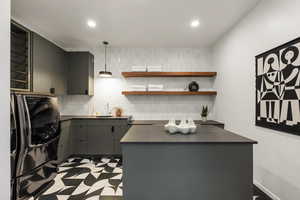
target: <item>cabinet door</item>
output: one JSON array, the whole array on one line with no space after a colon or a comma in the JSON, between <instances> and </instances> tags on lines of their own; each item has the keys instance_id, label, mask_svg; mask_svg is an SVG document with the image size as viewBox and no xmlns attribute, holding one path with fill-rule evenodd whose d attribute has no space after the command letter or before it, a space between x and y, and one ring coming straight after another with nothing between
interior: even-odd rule
<instances>
[{"instance_id":1,"label":"cabinet door","mask_svg":"<svg viewBox=\"0 0 300 200\"><path fill-rule=\"evenodd\" d=\"M83 124L85 123L79 124L75 122L75 123L76 124L72 125L72 134L71 132L73 139L73 154L78 155L83 155L88 154L87 149L88 144L88 140L87 125Z\"/></svg>"},{"instance_id":2,"label":"cabinet door","mask_svg":"<svg viewBox=\"0 0 300 200\"><path fill-rule=\"evenodd\" d=\"M113 134L115 140L119 140L120 141L125 134L126 134L130 127L129 125L116 125L115 127L114 125Z\"/></svg>"},{"instance_id":3,"label":"cabinet door","mask_svg":"<svg viewBox=\"0 0 300 200\"><path fill-rule=\"evenodd\" d=\"M52 87L54 89L53 93L59 95L66 94L66 85L67 75L66 77L67 61L66 52L49 41L33 32L32 37L33 43L32 41L33 54L32 52L33 60L33 91L36 92L46 93L50 93Z\"/></svg>"},{"instance_id":4,"label":"cabinet door","mask_svg":"<svg viewBox=\"0 0 300 200\"><path fill-rule=\"evenodd\" d=\"M58 161L61 162L63 161L70 156L69 146L70 136L70 127L71 121L63 121L65 122L61 122L61 130L59 143L58 150Z\"/></svg>"},{"instance_id":5,"label":"cabinet door","mask_svg":"<svg viewBox=\"0 0 300 200\"><path fill-rule=\"evenodd\" d=\"M68 94L83 94L87 95L88 93L88 87L89 79L88 81L89 75L89 61L88 52L69 52L68 55L68 59L69 63L68 68Z\"/></svg>"},{"instance_id":6,"label":"cabinet door","mask_svg":"<svg viewBox=\"0 0 300 200\"><path fill-rule=\"evenodd\" d=\"M120 141L125 134L126 134L130 127L129 125L116 125L118 126L114 126L113 132L114 142L114 154L120 155L122 154L121 150L121 146Z\"/></svg>"},{"instance_id":7,"label":"cabinet door","mask_svg":"<svg viewBox=\"0 0 300 200\"><path fill-rule=\"evenodd\" d=\"M114 155L122 155L122 151L121 147L120 140L114 140Z\"/></svg>"},{"instance_id":8,"label":"cabinet door","mask_svg":"<svg viewBox=\"0 0 300 200\"><path fill-rule=\"evenodd\" d=\"M94 155L102 155L107 154L105 155L112 154L113 154L113 141L112 130L112 126L102 125L97 126L95 125L91 125L89 126L88 127L88 153Z\"/></svg>"},{"instance_id":9,"label":"cabinet door","mask_svg":"<svg viewBox=\"0 0 300 200\"><path fill-rule=\"evenodd\" d=\"M56 60L54 65L53 63L53 75L51 78L51 88L54 88L54 94L58 95L62 95L67 94L67 64L68 66L67 60L66 53L59 49L56 49L55 54Z\"/></svg>"},{"instance_id":10,"label":"cabinet door","mask_svg":"<svg viewBox=\"0 0 300 200\"><path fill-rule=\"evenodd\" d=\"M87 126L85 125L74 125L73 128L73 132L75 140L79 141L83 141L87 142L88 138L87 140L88 137L86 136L88 136L87 131Z\"/></svg>"},{"instance_id":11,"label":"cabinet door","mask_svg":"<svg viewBox=\"0 0 300 200\"><path fill-rule=\"evenodd\" d=\"M32 33L32 37L33 51L32 50L33 60L33 91L36 92L44 93L48 93L50 92L51 84L51 79L52 73L51 68L52 68L51 64L51 60L49 56L49 52L48 50L50 47L48 42L43 38L37 34Z\"/></svg>"},{"instance_id":12,"label":"cabinet door","mask_svg":"<svg viewBox=\"0 0 300 200\"><path fill-rule=\"evenodd\" d=\"M10 58L11 58L10 63L11 69L10 73L11 77L11 89L15 90L19 90L30 91L31 89L31 79L32 81L31 74L31 42L30 31L18 24L12 21L11 26L11 30L10 34L11 38L11 48L10 53L11 51Z\"/></svg>"},{"instance_id":13,"label":"cabinet door","mask_svg":"<svg viewBox=\"0 0 300 200\"><path fill-rule=\"evenodd\" d=\"M88 151L87 150L88 146L88 142L86 141L81 141L75 140L74 143L73 150L73 154L76 155L88 155Z\"/></svg>"},{"instance_id":14,"label":"cabinet door","mask_svg":"<svg viewBox=\"0 0 300 200\"><path fill-rule=\"evenodd\" d=\"M93 96L94 94L94 72L95 74L94 69L94 57L91 53L89 56L89 90L88 94L89 96Z\"/></svg>"}]
</instances>

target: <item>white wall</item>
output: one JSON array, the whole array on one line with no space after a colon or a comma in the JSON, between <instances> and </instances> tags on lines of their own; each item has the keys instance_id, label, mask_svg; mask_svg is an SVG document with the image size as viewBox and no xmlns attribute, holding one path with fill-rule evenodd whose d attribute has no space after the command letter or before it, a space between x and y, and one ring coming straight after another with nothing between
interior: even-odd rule
<instances>
[{"instance_id":1,"label":"white wall","mask_svg":"<svg viewBox=\"0 0 300 200\"><path fill-rule=\"evenodd\" d=\"M219 74L216 80L216 87L219 92L216 102L217 118L225 123L227 129L257 140L259 144L255 146L254 157L254 177L256 182L260 184L283 200L300 200L300 137L255 126L255 56L265 51L287 42L300 36L300 0L262 0L252 12L247 16L229 32L214 46L214 63Z\"/></svg>"},{"instance_id":2,"label":"white wall","mask_svg":"<svg viewBox=\"0 0 300 200\"><path fill-rule=\"evenodd\" d=\"M10 121L9 107L10 79L10 66L9 62L10 58L10 23L10 0L1 0L0 13L0 67L0 101L0 128L1 132L0 147L0 161L1 165L0 176L0 199L10 199L10 193L9 195L10 187L10 170L9 147L10 135L9 131Z\"/></svg>"},{"instance_id":3,"label":"white wall","mask_svg":"<svg viewBox=\"0 0 300 200\"><path fill-rule=\"evenodd\" d=\"M60 98L62 114L88 114L94 104L95 110L105 115L105 106L108 101L112 107L120 106L124 109L126 115L133 115L135 119L169 119L173 117L180 119L184 116L196 119L200 119L201 106L205 104L212 109L215 97L198 96L123 96L120 91L128 89L130 84L164 84L167 89L179 89L183 90L190 81L195 80L199 83L201 88L211 88L215 78L134 78L124 79L121 75L121 71L129 71L132 65L162 65L164 71L213 71L210 49L174 48L111 48L109 53L108 62L109 69L113 74L113 78L105 79L97 77L97 73L104 68L104 64L103 49L99 49L91 50L95 56L95 94L92 98L85 96L64 96ZM213 109L209 117L213 117Z\"/></svg>"}]
</instances>

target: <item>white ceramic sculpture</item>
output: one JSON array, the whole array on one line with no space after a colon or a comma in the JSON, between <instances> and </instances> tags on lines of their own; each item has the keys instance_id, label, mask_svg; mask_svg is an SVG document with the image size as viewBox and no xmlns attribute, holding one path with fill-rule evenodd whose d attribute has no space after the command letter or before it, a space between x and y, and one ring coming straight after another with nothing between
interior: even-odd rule
<instances>
[{"instance_id":1,"label":"white ceramic sculpture","mask_svg":"<svg viewBox=\"0 0 300 200\"><path fill-rule=\"evenodd\" d=\"M197 128L195 123L194 122L190 117L188 120L188 125L190 129L191 134L192 133L195 133L196 129Z\"/></svg>"},{"instance_id":2,"label":"white ceramic sculpture","mask_svg":"<svg viewBox=\"0 0 300 200\"><path fill-rule=\"evenodd\" d=\"M183 134L195 133L197 127L196 126L194 122L190 117L188 121L186 119L182 119L179 125L176 124L175 119L168 120L170 121L164 126L166 131L167 131L172 134L179 132Z\"/></svg>"},{"instance_id":3,"label":"white ceramic sculpture","mask_svg":"<svg viewBox=\"0 0 300 200\"><path fill-rule=\"evenodd\" d=\"M169 120L168 124L165 125L165 130L169 131L171 134L174 133L178 132L177 131L177 127L175 119L170 119L172 120Z\"/></svg>"},{"instance_id":4,"label":"white ceramic sculpture","mask_svg":"<svg viewBox=\"0 0 300 200\"><path fill-rule=\"evenodd\" d=\"M182 119L178 127L177 127L179 132L181 132L183 134L188 134L189 132L189 127L186 121L186 119Z\"/></svg>"}]
</instances>

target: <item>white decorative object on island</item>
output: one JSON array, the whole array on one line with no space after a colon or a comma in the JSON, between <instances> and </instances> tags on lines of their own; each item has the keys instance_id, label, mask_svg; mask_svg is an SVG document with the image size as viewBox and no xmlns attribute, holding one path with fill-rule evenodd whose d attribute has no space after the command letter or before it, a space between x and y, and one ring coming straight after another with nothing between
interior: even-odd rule
<instances>
[{"instance_id":1,"label":"white decorative object on island","mask_svg":"<svg viewBox=\"0 0 300 200\"><path fill-rule=\"evenodd\" d=\"M190 127L190 131L191 133L195 133L197 128L196 124L194 122L190 117L188 120L188 126Z\"/></svg>"},{"instance_id":2,"label":"white decorative object on island","mask_svg":"<svg viewBox=\"0 0 300 200\"><path fill-rule=\"evenodd\" d=\"M184 119L182 120L181 121L179 125L177 125L174 119L172 119L164 126L166 131L167 131L172 134L173 134L178 132L184 134L195 133L197 127L193 120L190 118L188 121Z\"/></svg>"},{"instance_id":3,"label":"white decorative object on island","mask_svg":"<svg viewBox=\"0 0 300 200\"><path fill-rule=\"evenodd\" d=\"M178 131L179 132L183 134L188 134L190 130L189 131L189 127L186 121L186 119L182 119L180 123L177 127Z\"/></svg>"}]
</instances>

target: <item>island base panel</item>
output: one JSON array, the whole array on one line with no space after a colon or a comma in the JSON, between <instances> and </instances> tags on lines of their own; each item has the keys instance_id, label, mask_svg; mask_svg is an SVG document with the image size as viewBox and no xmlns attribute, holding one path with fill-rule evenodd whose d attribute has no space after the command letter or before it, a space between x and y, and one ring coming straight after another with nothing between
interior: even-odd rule
<instances>
[{"instance_id":1,"label":"island base panel","mask_svg":"<svg viewBox=\"0 0 300 200\"><path fill-rule=\"evenodd\" d=\"M215 200L251 200L253 192L253 144L159 144L122 144L123 158L123 168L124 174L123 179L124 189L123 191L125 200L163 200L170 199L175 200L192 199Z\"/></svg>"}]
</instances>

